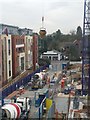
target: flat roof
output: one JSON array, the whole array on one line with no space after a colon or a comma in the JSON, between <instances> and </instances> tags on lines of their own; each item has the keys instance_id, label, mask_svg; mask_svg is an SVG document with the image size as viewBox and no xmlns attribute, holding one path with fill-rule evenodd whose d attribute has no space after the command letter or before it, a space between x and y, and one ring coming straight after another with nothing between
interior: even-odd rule
<instances>
[{"instance_id":1,"label":"flat roof","mask_svg":"<svg viewBox=\"0 0 90 120\"><path fill-rule=\"evenodd\" d=\"M54 51L49 51L42 53L45 55L52 54L56 55L61 53L62 52Z\"/></svg>"}]
</instances>

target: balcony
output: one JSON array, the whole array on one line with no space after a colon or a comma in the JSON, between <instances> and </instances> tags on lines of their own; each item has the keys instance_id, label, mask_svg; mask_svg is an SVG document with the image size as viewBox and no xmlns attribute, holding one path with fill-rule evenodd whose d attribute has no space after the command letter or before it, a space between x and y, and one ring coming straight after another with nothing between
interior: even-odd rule
<instances>
[{"instance_id":1,"label":"balcony","mask_svg":"<svg viewBox=\"0 0 90 120\"><path fill-rule=\"evenodd\" d=\"M19 48L24 47L24 44L20 44L15 46L17 47L15 48Z\"/></svg>"}]
</instances>

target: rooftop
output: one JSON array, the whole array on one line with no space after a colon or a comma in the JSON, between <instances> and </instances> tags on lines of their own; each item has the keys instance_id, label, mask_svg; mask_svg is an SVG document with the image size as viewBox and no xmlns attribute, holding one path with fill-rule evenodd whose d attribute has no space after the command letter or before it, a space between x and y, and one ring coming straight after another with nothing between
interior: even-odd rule
<instances>
[{"instance_id":1,"label":"rooftop","mask_svg":"<svg viewBox=\"0 0 90 120\"><path fill-rule=\"evenodd\" d=\"M48 54L46 55L51 54L58 54L62 53L55 50L51 50L53 51L49 51L42 53L44 54Z\"/></svg>"}]
</instances>

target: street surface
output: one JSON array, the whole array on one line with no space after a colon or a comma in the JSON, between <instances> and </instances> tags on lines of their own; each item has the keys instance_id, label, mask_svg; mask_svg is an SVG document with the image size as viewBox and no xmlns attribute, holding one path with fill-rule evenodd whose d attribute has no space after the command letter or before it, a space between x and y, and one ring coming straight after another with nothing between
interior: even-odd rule
<instances>
[{"instance_id":1,"label":"street surface","mask_svg":"<svg viewBox=\"0 0 90 120\"><path fill-rule=\"evenodd\" d=\"M49 87L49 85L47 84L43 87L48 88L49 88L49 91L54 91L52 92L53 94L53 101L54 99L56 106L56 110L57 108L58 112L62 112L63 110L63 113L67 113L68 101L68 96L64 97L61 96L63 95L58 95L61 89L60 85L55 83L55 85ZM32 90L31 91L30 86L26 86L24 92L19 96L22 97L30 97L32 101L30 114L29 115L30 118L35 118L36 113L38 109L35 107L35 92L37 92L37 90ZM50 75L50 80L51 80L55 72L58 73L60 73L62 70L62 65L63 61L53 61L51 62L52 68L48 71L49 77ZM14 91L16 92L12 93L12 95L10 95L6 98L10 99L14 96L18 94L18 91Z\"/></svg>"},{"instance_id":2,"label":"street surface","mask_svg":"<svg viewBox=\"0 0 90 120\"><path fill-rule=\"evenodd\" d=\"M50 98L55 102L55 106L56 110L54 110L58 112L58 116L59 114L61 118L63 112L64 113L67 115L69 106L69 97L71 102L72 99L73 101L74 96L75 95L70 93L66 94L62 93L61 90L61 86L60 82L62 78L62 77L58 79L57 79L55 83L53 84L51 84L47 83L44 87L44 88L48 88L49 90L49 98ZM6 99L12 99L14 96L19 97L19 96L22 97L28 97L30 98L32 102L31 103L31 109L29 114L29 118L37 118L38 111L38 107L35 107L35 92L36 94L37 90L32 90L30 86L27 84L28 85L24 86L24 89L22 93L20 95L19 90L13 92L13 93L6 97ZM50 67L48 71L47 71L50 78L50 80L51 82L54 74L55 76L55 73L60 74L58 73L62 73L62 65L63 63L67 63L69 61L52 61ZM73 71L69 70L67 71L66 78L66 85L65 83L66 87L69 83L69 86L73 81L74 78L78 78L77 79L79 78L78 75L74 74L78 72L80 75L79 70L79 68L75 68L73 69L71 70ZM77 97L79 97L81 102L86 103L86 99L84 97L80 96ZM81 86L81 84L77 84L77 80L73 85L77 88ZM74 72L71 74L70 76L70 72ZM56 113L55 114L56 116Z\"/></svg>"},{"instance_id":3,"label":"street surface","mask_svg":"<svg viewBox=\"0 0 90 120\"><path fill-rule=\"evenodd\" d=\"M55 104L56 102L56 108L58 112L59 113L63 113L61 112L66 113L68 112L68 97L64 97L60 96L62 97L56 96L58 97L54 98Z\"/></svg>"},{"instance_id":4,"label":"street surface","mask_svg":"<svg viewBox=\"0 0 90 120\"><path fill-rule=\"evenodd\" d=\"M57 84L52 87L52 91L54 91L55 89L56 94L54 96L54 100L56 105L56 109L60 114L63 110L63 113L67 113L68 109L68 96L66 95L63 96L63 94L60 94L61 88L60 84ZM67 63L64 61L52 61L51 63L54 69L50 70L49 74L51 74L51 77L54 73L55 72L60 73L61 70L62 72L62 63ZM55 68L56 66L56 70ZM65 98L65 96L66 96L66 97Z\"/></svg>"}]
</instances>

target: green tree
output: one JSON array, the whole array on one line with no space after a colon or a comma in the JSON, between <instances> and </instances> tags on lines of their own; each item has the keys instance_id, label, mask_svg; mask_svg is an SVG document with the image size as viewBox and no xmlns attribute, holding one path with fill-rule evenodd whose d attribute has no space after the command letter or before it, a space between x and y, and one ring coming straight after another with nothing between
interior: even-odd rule
<instances>
[{"instance_id":1,"label":"green tree","mask_svg":"<svg viewBox=\"0 0 90 120\"><path fill-rule=\"evenodd\" d=\"M81 40L82 38L82 30L80 26L79 27L78 25L76 34L77 36L77 40Z\"/></svg>"},{"instance_id":2,"label":"green tree","mask_svg":"<svg viewBox=\"0 0 90 120\"><path fill-rule=\"evenodd\" d=\"M71 34L65 34L61 33L60 29L59 29L55 32L46 36L45 38L40 40L39 45L40 50L39 48L40 53L43 53L44 51L51 50L55 49L56 50L61 51L63 50L61 49L66 47L66 51L64 53L68 55L71 54L71 58L73 55L73 58L78 58L79 55L75 53L79 53L79 51L80 47L73 45L73 43L77 38L77 40L81 40L82 36L82 31L80 26L78 26L76 32L75 30L71 30L70 33ZM70 46L72 46L72 48L69 47ZM68 45L68 48L67 47Z\"/></svg>"},{"instance_id":3,"label":"green tree","mask_svg":"<svg viewBox=\"0 0 90 120\"><path fill-rule=\"evenodd\" d=\"M69 50L70 48L69 52L70 58L70 60L79 60L80 58L77 47L73 46L70 46ZM77 53L77 54L76 55L76 53Z\"/></svg>"}]
</instances>

